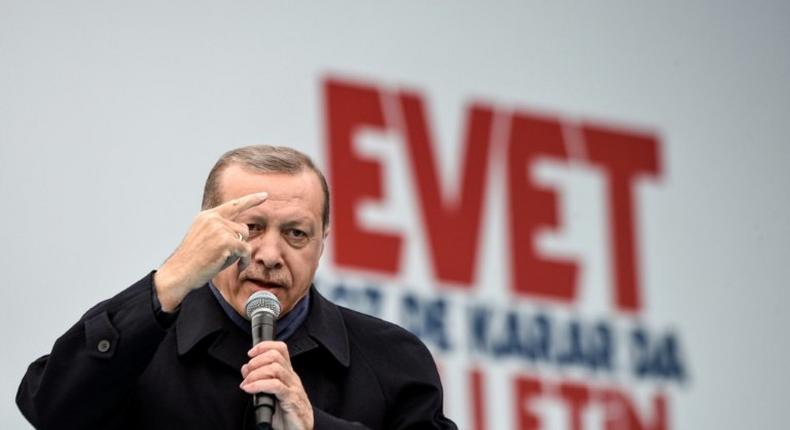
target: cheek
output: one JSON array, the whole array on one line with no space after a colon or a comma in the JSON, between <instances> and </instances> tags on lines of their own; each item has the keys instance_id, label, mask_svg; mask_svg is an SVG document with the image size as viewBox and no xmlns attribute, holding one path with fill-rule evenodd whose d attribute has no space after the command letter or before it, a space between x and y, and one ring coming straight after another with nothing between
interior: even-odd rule
<instances>
[{"instance_id":1,"label":"cheek","mask_svg":"<svg viewBox=\"0 0 790 430\"><path fill-rule=\"evenodd\" d=\"M289 270L295 281L309 282L311 279L318 265L318 260L321 254L320 248L316 247L316 248L300 250L301 252L292 254L287 258Z\"/></svg>"}]
</instances>

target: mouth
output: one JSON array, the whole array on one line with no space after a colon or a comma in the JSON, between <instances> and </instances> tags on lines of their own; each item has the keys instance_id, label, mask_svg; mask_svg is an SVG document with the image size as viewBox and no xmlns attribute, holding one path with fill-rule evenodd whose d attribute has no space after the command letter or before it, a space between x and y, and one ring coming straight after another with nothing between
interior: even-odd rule
<instances>
[{"instance_id":1,"label":"mouth","mask_svg":"<svg viewBox=\"0 0 790 430\"><path fill-rule=\"evenodd\" d=\"M246 279L246 281L254 285L256 290L265 290L282 289L286 288L284 285L275 281L270 281L255 279Z\"/></svg>"}]
</instances>

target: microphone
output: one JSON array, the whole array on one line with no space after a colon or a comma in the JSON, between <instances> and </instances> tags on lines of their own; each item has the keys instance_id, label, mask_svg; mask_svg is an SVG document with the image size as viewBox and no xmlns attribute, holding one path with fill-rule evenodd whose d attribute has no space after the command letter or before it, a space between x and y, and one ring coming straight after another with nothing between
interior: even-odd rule
<instances>
[{"instance_id":1,"label":"microphone","mask_svg":"<svg viewBox=\"0 0 790 430\"><path fill-rule=\"evenodd\" d=\"M261 342L274 339L275 329L275 323L281 311L280 303L275 295L267 291L258 291L250 296L247 301L245 306L247 317L251 322L253 345L254 346ZM275 395L268 393L255 393L253 396L253 404L256 423L259 430L267 430L272 429L272 418L275 410L276 400Z\"/></svg>"}]
</instances>

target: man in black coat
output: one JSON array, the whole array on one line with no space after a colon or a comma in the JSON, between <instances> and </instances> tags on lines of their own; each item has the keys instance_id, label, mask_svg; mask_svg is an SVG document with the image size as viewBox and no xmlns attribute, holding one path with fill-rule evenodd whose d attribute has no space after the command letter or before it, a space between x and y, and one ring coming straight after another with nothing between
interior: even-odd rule
<instances>
[{"instance_id":1,"label":"man in black coat","mask_svg":"<svg viewBox=\"0 0 790 430\"><path fill-rule=\"evenodd\" d=\"M88 311L79 322L57 340L50 354L32 362L18 390L17 402L24 415L36 428L203 429L254 428L251 394L265 392L275 395L278 403L274 419L274 429L372 428L391 429L434 429L456 428L442 413L442 391L436 368L428 350L415 336L390 323L328 303L311 285L329 230L329 191L324 177L307 156L290 148L257 146L230 151L221 157L210 173L204 190L203 211L197 216L181 244L161 267L119 294ZM252 347L248 321L243 320L245 302L253 292L267 290L279 298L282 310L275 339Z\"/></svg>"}]
</instances>

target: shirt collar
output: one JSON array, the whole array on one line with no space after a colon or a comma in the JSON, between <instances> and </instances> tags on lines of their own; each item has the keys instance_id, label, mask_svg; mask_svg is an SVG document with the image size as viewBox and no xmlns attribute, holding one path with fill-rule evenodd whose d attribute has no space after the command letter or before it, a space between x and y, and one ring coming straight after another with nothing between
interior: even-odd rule
<instances>
[{"instance_id":1,"label":"shirt collar","mask_svg":"<svg viewBox=\"0 0 790 430\"><path fill-rule=\"evenodd\" d=\"M309 294L306 294L288 313L277 320L275 338L277 340L283 341L287 340L306 319L309 307ZM225 313L234 324L245 333L251 336L251 327L250 322L236 311L224 298L218 289L209 281L209 288Z\"/></svg>"}]
</instances>

